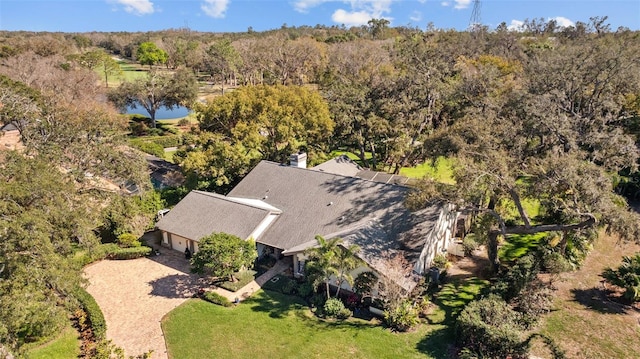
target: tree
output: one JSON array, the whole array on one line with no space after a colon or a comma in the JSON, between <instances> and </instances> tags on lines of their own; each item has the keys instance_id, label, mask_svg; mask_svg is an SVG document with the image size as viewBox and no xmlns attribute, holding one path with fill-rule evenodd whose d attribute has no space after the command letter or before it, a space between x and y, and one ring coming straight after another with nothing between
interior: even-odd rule
<instances>
[{"instance_id":1,"label":"tree","mask_svg":"<svg viewBox=\"0 0 640 359\"><path fill-rule=\"evenodd\" d=\"M197 82L193 74L189 71L185 69L180 69L172 75L153 70L148 72L147 77L134 80L133 82L124 82L119 87L108 94L108 99L123 111L128 107L142 106L149 114L151 119L151 127L156 128L156 112L159 108L164 107L171 109L181 105L186 107L190 107L197 97Z\"/></svg>"},{"instance_id":2,"label":"tree","mask_svg":"<svg viewBox=\"0 0 640 359\"><path fill-rule=\"evenodd\" d=\"M335 257L336 266L338 269L338 273L336 283L337 286L336 297L338 296L342 285L345 281L346 282L353 287L354 280L350 273L353 270L362 264L362 261L357 257L357 253L360 251L360 247L354 244L346 246L340 246L337 251L337 255Z\"/></svg>"},{"instance_id":3,"label":"tree","mask_svg":"<svg viewBox=\"0 0 640 359\"><path fill-rule=\"evenodd\" d=\"M257 151L246 148L240 141L233 142L219 134L204 132L196 136L193 141L188 141L188 145L181 146L174 156L175 162L180 165L190 184L195 182L194 188L213 190L220 193L228 192L232 188L254 167L261 158L261 154Z\"/></svg>"},{"instance_id":4,"label":"tree","mask_svg":"<svg viewBox=\"0 0 640 359\"><path fill-rule=\"evenodd\" d=\"M220 83L222 87L221 94L224 95L224 89L226 82L232 78L235 79L235 75L242 62L240 55L232 45L230 41L225 39L217 42L211 46L207 51L206 64L212 78L216 75L220 75Z\"/></svg>"},{"instance_id":5,"label":"tree","mask_svg":"<svg viewBox=\"0 0 640 359\"><path fill-rule=\"evenodd\" d=\"M310 153L326 151L326 142L333 129L333 123L330 118L327 105L317 92L298 86L246 86L214 99L206 104L197 104L195 108L202 131L217 133L222 135L232 143L239 142L247 149L258 151L263 159L280 162L286 161L291 154L304 147Z\"/></svg>"},{"instance_id":6,"label":"tree","mask_svg":"<svg viewBox=\"0 0 640 359\"><path fill-rule=\"evenodd\" d=\"M308 249L305 253L308 258L305 264L305 272L312 283L316 287L324 281L326 288L327 299L330 298L329 283L335 277L337 287L336 296L337 298L341 286L345 281L353 285L353 279L349 272L358 267L362 262L356 255L359 250L357 245L344 246L342 238L337 237L327 240L318 234L315 238L319 245Z\"/></svg>"},{"instance_id":7,"label":"tree","mask_svg":"<svg viewBox=\"0 0 640 359\"><path fill-rule=\"evenodd\" d=\"M636 302L640 301L640 253L636 253L634 256L624 256L620 265L617 269L608 268L601 274L608 282L625 290L624 297L628 300Z\"/></svg>"},{"instance_id":8,"label":"tree","mask_svg":"<svg viewBox=\"0 0 640 359\"><path fill-rule=\"evenodd\" d=\"M166 52L158 47L155 43L151 42L144 42L139 45L136 53L136 57L138 61L141 65L149 65L151 69L151 67L156 64L163 64L167 62L168 56Z\"/></svg>"},{"instance_id":9,"label":"tree","mask_svg":"<svg viewBox=\"0 0 640 359\"><path fill-rule=\"evenodd\" d=\"M454 172L456 187L447 187L426 180L422 192L415 192L422 201L444 199L487 217L484 234L488 239L488 249L494 269L498 268L497 246L500 238L513 234L529 234L553 231L562 232L561 249L568 247L567 240L584 236L600 225L607 225L607 231L619 234L624 240L636 240L640 232L638 215L630 211L624 199L615 194L611 174L626 168L635 168L639 150L631 137L622 131L622 121L628 114L624 112L624 93L636 91L627 78L637 76L638 61L631 59L638 49L606 37L593 39L586 54L571 45L531 50L526 63L493 56L480 56L474 59L460 58L457 67L461 81L458 85L462 115L452 125L440 130L424 146L434 154L455 156L458 166ZM546 213L533 220L523 204L523 198L539 202ZM516 209L515 219L507 221L506 203ZM619 63L625 58L629 59L625 67Z\"/></svg>"},{"instance_id":10,"label":"tree","mask_svg":"<svg viewBox=\"0 0 640 359\"><path fill-rule=\"evenodd\" d=\"M108 82L109 76L116 76L122 74L122 71L117 61L115 60L103 50L93 50L79 55L75 55L71 57L74 60L79 62L83 66L93 70L99 70L104 75L105 87L108 87Z\"/></svg>"},{"instance_id":11,"label":"tree","mask_svg":"<svg viewBox=\"0 0 640 359\"><path fill-rule=\"evenodd\" d=\"M207 274L216 277L227 277L233 281L233 273L243 268L250 267L257 257L257 252L254 240L244 240L234 235L223 233L214 233L201 239L198 244L198 250L193 256L191 260L192 270L197 273Z\"/></svg>"}]
</instances>

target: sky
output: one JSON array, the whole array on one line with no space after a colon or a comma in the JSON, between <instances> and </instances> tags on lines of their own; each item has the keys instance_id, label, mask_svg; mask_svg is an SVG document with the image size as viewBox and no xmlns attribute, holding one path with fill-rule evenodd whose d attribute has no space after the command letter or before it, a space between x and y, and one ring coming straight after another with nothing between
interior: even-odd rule
<instances>
[{"instance_id":1,"label":"sky","mask_svg":"<svg viewBox=\"0 0 640 359\"><path fill-rule=\"evenodd\" d=\"M389 20L391 26L407 26L425 29L430 22L438 29L451 29L464 30L468 28L475 4L475 0L0 0L0 30L18 31L16 30L57 32L124 31L131 32L186 28L197 31L214 32L244 32L251 28L256 31L263 31L287 26L344 25L348 27L364 25L372 18ZM640 31L640 0L480 0L480 22L493 30L503 22L515 29L526 19L555 19L560 26L572 26L576 21L589 22L589 17L608 16L607 22L613 31L621 26Z\"/></svg>"}]
</instances>

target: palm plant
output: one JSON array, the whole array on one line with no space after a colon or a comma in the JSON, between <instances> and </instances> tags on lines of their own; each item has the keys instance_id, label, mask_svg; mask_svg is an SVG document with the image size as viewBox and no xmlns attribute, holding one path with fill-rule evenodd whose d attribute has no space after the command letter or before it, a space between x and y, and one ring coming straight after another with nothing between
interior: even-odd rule
<instances>
[{"instance_id":1,"label":"palm plant","mask_svg":"<svg viewBox=\"0 0 640 359\"><path fill-rule=\"evenodd\" d=\"M325 282L326 288L327 299L330 299L329 281L332 276L337 276L339 273L335 259L339 250L338 245L341 239L336 237L326 241L322 236L318 235L314 238L319 242L317 247L310 248L305 252L308 257L306 264L306 271L309 281L313 284L315 289L320 283Z\"/></svg>"},{"instance_id":2,"label":"palm plant","mask_svg":"<svg viewBox=\"0 0 640 359\"><path fill-rule=\"evenodd\" d=\"M336 266L338 269L337 284L338 288L336 294L336 298L338 295L342 284L346 281L349 285L353 286L354 279L351 275L350 272L355 269L361 264L361 260L356 256L360 249L360 247L356 245L352 244L347 247L342 246L341 248L337 248L337 254L335 257Z\"/></svg>"}]
</instances>

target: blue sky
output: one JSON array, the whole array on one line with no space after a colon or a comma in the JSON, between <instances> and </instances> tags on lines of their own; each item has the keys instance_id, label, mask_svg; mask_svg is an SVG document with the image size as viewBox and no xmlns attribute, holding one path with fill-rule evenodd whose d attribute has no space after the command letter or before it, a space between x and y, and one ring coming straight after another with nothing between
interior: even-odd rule
<instances>
[{"instance_id":1,"label":"blue sky","mask_svg":"<svg viewBox=\"0 0 640 359\"><path fill-rule=\"evenodd\" d=\"M108 31L152 31L173 28L189 27L193 30L217 32L244 32L250 27L257 31L279 28L284 24L295 26L321 24L355 26L365 24L372 18L384 18L389 20L392 26L408 25L424 29L430 21L436 28L465 30L468 26L474 4L474 0L0 0L0 30L54 31L69 32ZM640 31L640 0L481 0L481 22L492 29L502 22L515 27L524 19L556 19L560 25L571 25L578 21L587 22L592 16L608 16L608 22L614 30L621 26Z\"/></svg>"}]
</instances>

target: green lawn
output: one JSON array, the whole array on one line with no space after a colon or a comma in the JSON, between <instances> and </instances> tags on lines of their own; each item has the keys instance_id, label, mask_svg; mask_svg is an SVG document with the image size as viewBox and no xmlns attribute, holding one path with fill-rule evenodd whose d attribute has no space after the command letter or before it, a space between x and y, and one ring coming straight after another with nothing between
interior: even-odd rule
<instances>
[{"instance_id":1,"label":"green lawn","mask_svg":"<svg viewBox=\"0 0 640 359\"><path fill-rule=\"evenodd\" d=\"M436 181L448 184L455 184L455 181L453 177L453 160L445 157L440 157L435 161L427 161L415 167L405 167L400 170L400 175L412 178L421 178L428 177L433 179Z\"/></svg>"},{"instance_id":2,"label":"green lawn","mask_svg":"<svg viewBox=\"0 0 640 359\"><path fill-rule=\"evenodd\" d=\"M501 261L506 262L512 262L528 253L528 252L537 248L540 242L547 234L546 232L527 235L510 235L507 239L505 244L499 248L498 254Z\"/></svg>"},{"instance_id":3,"label":"green lawn","mask_svg":"<svg viewBox=\"0 0 640 359\"><path fill-rule=\"evenodd\" d=\"M78 332L69 324L62 332L60 336L49 342L35 346L27 350L25 354L25 358L32 359L63 359L76 358L80 353L80 342L78 338Z\"/></svg>"},{"instance_id":4,"label":"green lawn","mask_svg":"<svg viewBox=\"0 0 640 359\"><path fill-rule=\"evenodd\" d=\"M415 331L408 333L394 333L375 323L353 318L346 321L325 321L317 319L299 298L268 291L260 291L236 307L226 308L199 300L190 300L174 310L165 317L162 324L170 357L183 359L209 357L226 358L338 358L346 355L350 358L446 358L446 344L443 340L447 328L442 325L423 325Z\"/></svg>"}]
</instances>

